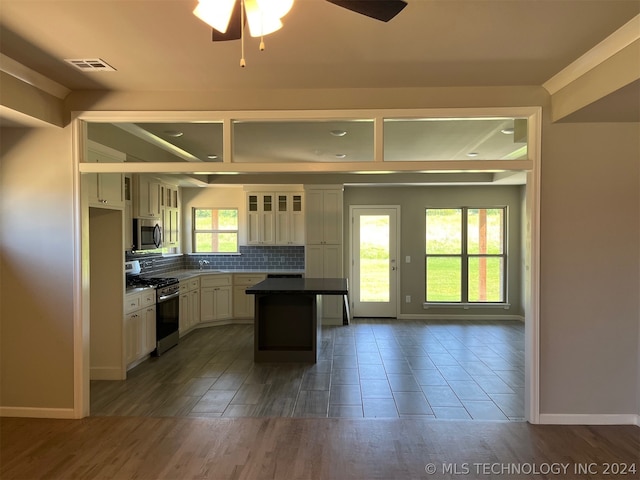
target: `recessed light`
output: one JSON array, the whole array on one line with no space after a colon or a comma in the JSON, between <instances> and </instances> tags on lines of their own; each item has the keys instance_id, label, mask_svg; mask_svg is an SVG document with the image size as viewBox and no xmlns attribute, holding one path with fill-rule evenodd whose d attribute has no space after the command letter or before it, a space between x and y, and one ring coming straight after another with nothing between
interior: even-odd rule
<instances>
[{"instance_id":1,"label":"recessed light","mask_svg":"<svg viewBox=\"0 0 640 480\"><path fill-rule=\"evenodd\" d=\"M166 130L168 131L164 131L164 134L170 137L177 138L183 136L183 132L174 130Z\"/></svg>"},{"instance_id":2,"label":"recessed light","mask_svg":"<svg viewBox=\"0 0 640 480\"><path fill-rule=\"evenodd\" d=\"M336 156L334 157L341 159L346 158L347 155L343 153L338 153L334 155Z\"/></svg>"},{"instance_id":3,"label":"recessed light","mask_svg":"<svg viewBox=\"0 0 640 480\"><path fill-rule=\"evenodd\" d=\"M206 158L213 160L217 159L219 157L215 154L210 154L206 156L208 157Z\"/></svg>"},{"instance_id":4,"label":"recessed light","mask_svg":"<svg viewBox=\"0 0 640 480\"><path fill-rule=\"evenodd\" d=\"M506 135L509 135L514 133L514 128L505 128L501 130L501 134L502 133Z\"/></svg>"},{"instance_id":5,"label":"recessed light","mask_svg":"<svg viewBox=\"0 0 640 480\"><path fill-rule=\"evenodd\" d=\"M477 157L479 154L476 152L470 152L466 154L468 157Z\"/></svg>"},{"instance_id":6,"label":"recessed light","mask_svg":"<svg viewBox=\"0 0 640 480\"><path fill-rule=\"evenodd\" d=\"M345 136L348 133L344 130L334 129L335 130L331 130L330 133L332 136L339 137Z\"/></svg>"}]
</instances>

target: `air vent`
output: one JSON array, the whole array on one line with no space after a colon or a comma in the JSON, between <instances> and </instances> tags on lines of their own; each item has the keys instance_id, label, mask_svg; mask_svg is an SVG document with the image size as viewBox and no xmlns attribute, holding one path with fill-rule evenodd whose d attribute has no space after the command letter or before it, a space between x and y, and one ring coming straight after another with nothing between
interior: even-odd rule
<instances>
[{"instance_id":1,"label":"air vent","mask_svg":"<svg viewBox=\"0 0 640 480\"><path fill-rule=\"evenodd\" d=\"M103 60L99 58L92 58L90 59L65 59L65 61L82 71L88 72L109 71L116 71L116 69L111 66Z\"/></svg>"}]
</instances>

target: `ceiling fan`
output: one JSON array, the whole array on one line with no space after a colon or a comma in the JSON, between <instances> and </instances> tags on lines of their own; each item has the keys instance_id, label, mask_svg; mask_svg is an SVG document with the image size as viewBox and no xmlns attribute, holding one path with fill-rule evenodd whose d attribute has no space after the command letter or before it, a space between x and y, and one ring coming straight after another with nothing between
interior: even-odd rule
<instances>
[{"instance_id":1,"label":"ceiling fan","mask_svg":"<svg viewBox=\"0 0 640 480\"><path fill-rule=\"evenodd\" d=\"M325 0L331 3L349 10L383 22L387 22L392 19L403 10L407 3L405 0ZM242 3L238 0L234 6L230 21L227 30L223 33L213 28L212 41L222 41L237 40L241 38L242 32Z\"/></svg>"}]
</instances>

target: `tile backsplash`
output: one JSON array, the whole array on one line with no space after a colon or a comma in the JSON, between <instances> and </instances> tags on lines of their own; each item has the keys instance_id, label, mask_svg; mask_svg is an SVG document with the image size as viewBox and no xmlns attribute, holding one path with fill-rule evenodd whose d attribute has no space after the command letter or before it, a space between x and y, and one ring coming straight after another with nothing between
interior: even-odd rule
<instances>
[{"instance_id":1,"label":"tile backsplash","mask_svg":"<svg viewBox=\"0 0 640 480\"><path fill-rule=\"evenodd\" d=\"M139 260L141 265L141 273L145 275L160 275L171 271L183 269L200 269L199 260L206 260L210 263L203 266L203 271L220 269L227 270L271 270L300 271L304 270L304 246L239 246L240 254L180 255L164 257L160 255L150 254L134 254L126 253L126 261Z\"/></svg>"}]
</instances>

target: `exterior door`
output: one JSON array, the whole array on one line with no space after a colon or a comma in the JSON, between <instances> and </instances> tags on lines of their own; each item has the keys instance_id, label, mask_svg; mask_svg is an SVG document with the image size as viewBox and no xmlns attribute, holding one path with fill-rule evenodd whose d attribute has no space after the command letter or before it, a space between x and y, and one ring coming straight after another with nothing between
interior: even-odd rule
<instances>
[{"instance_id":1,"label":"exterior door","mask_svg":"<svg viewBox=\"0 0 640 480\"><path fill-rule=\"evenodd\" d=\"M397 218L399 214L399 206L385 207L372 207L352 207L352 233L351 237L352 269L352 291L351 295L352 313L354 317L382 317L395 318L397 314L398 257L399 231Z\"/></svg>"}]
</instances>

